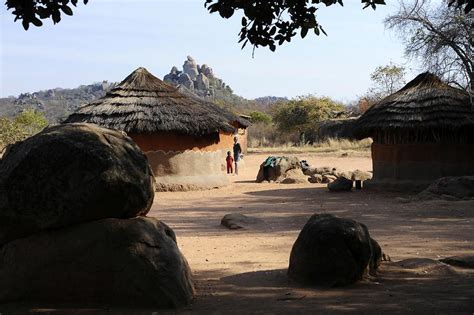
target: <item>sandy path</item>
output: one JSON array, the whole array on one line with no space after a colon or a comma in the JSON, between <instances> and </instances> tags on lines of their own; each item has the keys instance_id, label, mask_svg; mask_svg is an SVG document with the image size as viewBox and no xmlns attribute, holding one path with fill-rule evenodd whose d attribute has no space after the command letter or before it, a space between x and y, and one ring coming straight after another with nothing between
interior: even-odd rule
<instances>
[{"instance_id":1,"label":"sandy path","mask_svg":"<svg viewBox=\"0 0 474 315\"><path fill-rule=\"evenodd\" d=\"M388 312L449 312L474 310L474 287L472 274L461 270L462 276L448 278L431 275L417 276L401 273L389 265L384 266L377 281L362 283L343 289L302 288L288 282L285 276L290 250L301 228L312 214L325 212L359 220L367 225L371 234L394 260L417 257L440 258L459 254L474 253L472 220L474 213L474 201L449 202L445 201L416 202L404 203L401 194L380 194L363 191L356 191L348 193L329 193L322 184L310 184L286 185L270 183L254 183L259 164L266 156L259 153L245 157L245 166L240 175L231 177L233 184L225 188L201 192L158 193L150 215L161 219L175 230L180 248L188 260L196 278L198 291L196 301L185 311L199 311L276 313L325 311ZM313 154L297 154L314 166L333 166L349 170L359 169L371 170L371 158L317 156ZM265 221L264 225L248 230L231 231L219 226L220 220L226 213L237 212L258 217Z\"/></svg>"}]
</instances>

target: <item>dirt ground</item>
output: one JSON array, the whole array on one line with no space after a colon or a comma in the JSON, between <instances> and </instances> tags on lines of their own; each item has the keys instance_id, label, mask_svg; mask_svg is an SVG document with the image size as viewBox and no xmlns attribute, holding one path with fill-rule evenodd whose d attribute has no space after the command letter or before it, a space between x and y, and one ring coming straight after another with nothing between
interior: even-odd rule
<instances>
[{"instance_id":1,"label":"dirt ground","mask_svg":"<svg viewBox=\"0 0 474 315\"><path fill-rule=\"evenodd\" d=\"M408 195L392 193L375 193L362 190L345 193L329 193L324 184L302 184L288 185L273 183L254 183L258 167L265 157L264 153L245 156L245 165L238 176L231 176L232 186L211 191L158 193L150 215L161 219L174 229L178 237L178 244L190 264L197 282L197 295L193 305L182 311L209 313L305 313L324 312L377 313L381 312L398 313L416 312L431 313L472 313L474 309L474 275L468 270L456 269L455 273L401 270L389 263L383 265L377 278L345 288L305 288L289 282L285 275L291 248L300 230L313 213L329 213L357 220L366 224L371 234L394 261L410 258L426 258L437 259L460 254L474 254L473 201L450 201L407 202ZM309 154L297 154L300 158L305 159L313 166L335 166L345 170L371 170L371 159L364 157L332 157ZM221 218L232 211L264 219L264 224L245 230L229 230L219 225Z\"/></svg>"},{"instance_id":2,"label":"dirt ground","mask_svg":"<svg viewBox=\"0 0 474 315\"><path fill-rule=\"evenodd\" d=\"M177 312L188 313L216 314L331 313L459 313L474 314L474 273L468 269L442 270L408 270L399 268L393 263L384 263L377 277L345 288L311 288L292 283L286 278L289 254L300 230L313 213L330 213L365 223L371 233L394 262L409 258L426 258L437 259L460 254L474 254L474 230L472 226L474 214L474 201L447 201L407 202L408 195L362 191L339 193L329 193L324 184L300 184L254 183L258 167L265 158L265 154L250 154L245 157L245 165L238 176L230 176L232 184L225 188L206 191L157 193L150 215L157 217L173 228L178 238L178 245L190 264L196 281L197 295L192 305ZM366 157L334 157L311 154L297 154L300 158L305 159L313 166L335 166L345 170L371 170L371 159ZM261 218L264 223L245 230L229 230L219 224L225 214L235 212ZM105 313L154 314L152 310L101 310Z\"/></svg>"}]
</instances>

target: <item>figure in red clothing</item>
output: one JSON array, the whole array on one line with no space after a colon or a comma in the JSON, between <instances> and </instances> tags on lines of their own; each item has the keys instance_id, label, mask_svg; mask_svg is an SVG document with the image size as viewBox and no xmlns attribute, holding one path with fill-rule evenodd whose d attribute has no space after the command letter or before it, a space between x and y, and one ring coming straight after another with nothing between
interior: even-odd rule
<instances>
[{"instance_id":1,"label":"figure in red clothing","mask_svg":"<svg viewBox=\"0 0 474 315\"><path fill-rule=\"evenodd\" d=\"M230 150L229 152L228 150L226 159L227 167L227 172L228 174L232 174L233 172L233 164L234 160L232 156Z\"/></svg>"}]
</instances>

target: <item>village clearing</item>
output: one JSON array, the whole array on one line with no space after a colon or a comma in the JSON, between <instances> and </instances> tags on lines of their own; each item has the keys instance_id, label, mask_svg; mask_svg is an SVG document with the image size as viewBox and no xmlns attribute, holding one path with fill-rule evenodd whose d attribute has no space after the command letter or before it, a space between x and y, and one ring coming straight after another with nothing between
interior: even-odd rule
<instances>
[{"instance_id":1,"label":"village clearing","mask_svg":"<svg viewBox=\"0 0 474 315\"><path fill-rule=\"evenodd\" d=\"M474 235L472 226L474 214L474 200L454 201L439 200L415 201L410 194L366 191L339 192L333 193L328 191L325 184L299 184L255 183L255 178L260 164L268 155L263 153L247 154L239 176L230 176L231 186L213 190L181 192L160 192L156 194L152 209L148 215L164 221L175 231L179 247L188 261L194 276L196 287L196 297L191 305L177 310L106 308L89 308L78 305L2 305L1 314L23 314L28 312L43 314L158 314L166 313L205 314L294 314L339 313L362 314L372 313L429 314L471 314L474 309L474 270L437 263L439 259L457 255L474 255ZM313 213L330 213L341 217L354 219L367 225L371 235L382 247L385 254L390 256L392 262L383 262L377 276L346 287L329 288L319 287L306 287L289 281L286 275L291 248L304 224ZM367 154L353 152L348 155L311 153L284 154L307 160L314 167L329 166L347 170L357 169L370 171L372 163ZM220 225L221 218L227 213L238 213L260 219L243 229L231 230ZM402 266L396 262L411 258Z\"/></svg>"},{"instance_id":2,"label":"village clearing","mask_svg":"<svg viewBox=\"0 0 474 315\"><path fill-rule=\"evenodd\" d=\"M226 188L204 191L176 192L161 192L156 194L154 204L149 215L164 221L176 232L179 247L189 262L196 281L197 295L194 304L180 311L187 312L250 313L301 313L330 312L373 313L384 312L443 313L472 312L474 308L474 274L471 270L430 264L423 268L424 261L418 260L416 269L402 269L394 262L414 258L427 258L436 260L455 255L474 255L474 231L473 227L474 201L446 201L442 200L412 201L409 194L365 191L331 193L327 191L326 184L300 184L254 183L260 163L266 158L267 154L249 154L244 158L245 164L238 176L230 176L232 184ZM393 262L383 262L377 278L342 288L309 288L289 282L285 276L290 252L299 231L313 213L330 213L341 217L354 219L367 225L372 237L376 239ZM372 170L371 157L362 156L318 155L314 153L301 153L292 155L308 161L312 167L330 166L346 170ZM221 218L227 213L239 213L258 218L264 221L239 230L230 230L220 225Z\"/></svg>"}]
</instances>

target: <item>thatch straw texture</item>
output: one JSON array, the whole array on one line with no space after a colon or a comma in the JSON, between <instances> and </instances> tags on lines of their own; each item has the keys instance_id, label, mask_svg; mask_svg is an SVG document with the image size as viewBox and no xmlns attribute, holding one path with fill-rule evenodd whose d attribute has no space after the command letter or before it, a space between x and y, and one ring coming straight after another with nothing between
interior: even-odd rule
<instances>
[{"instance_id":1,"label":"thatch straw texture","mask_svg":"<svg viewBox=\"0 0 474 315\"><path fill-rule=\"evenodd\" d=\"M471 108L469 94L459 89L450 86L441 81L437 76L427 72L419 75L397 92L383 99L368 110L355 122L354 133L357 138L373 137L375 142L386 143L432 142L446 141L459 142L472 141L472 133L474 129L474 113Z\"/></svg>"},{"instance_id":2,"label":"thatch straw texture","mask_svg":"<svg viewBox=\"0 0 474 315\"><path fill-rule=\"evenodd\" d=\"M65 120L65 123L76 122L90 122L108 128L122 130L129 133L151 133L161 131L197 135L209 134L221 131L231 132L235 129L231 124L239 119L239 117L209 102L180 93L177 88L155 77L144 68L138 68L102 98L82 106Z\"/></svg>"},{"instance_id":3,"label":"thatch straw texture","mask_svg":"<svg viewBox=\"0 0 474 315\"><path fill-rule=\"evenodd\" d=\"M217 109L221 111L223 115L227 117L230 122L235 122L240 126L238 127L242 127L246 128L250 126L250 120L233 113L227 110L221 108L217 106ZM210 103L204 98L202 98L193 93L191 90L186 87L182 85L178 85L177 88L179 92L185 95L195 99L201 102L203 102ZM213 103L212 106L216 106Z\"/></svg>"},{"instance_id":4,"label":"thatch straw texture","mask_svg":"<svg viewBox=\"0 0 474 315\"><path fill-rule=\"evenodd\" d=\"M354 139L353 131L354 125L356 121L356 118L348 118L346 119L334 119L322 121L319 125L317 131L318 136L319 140L322 140L330 138L345 139Z\"/></svg>"}]
</instances>

